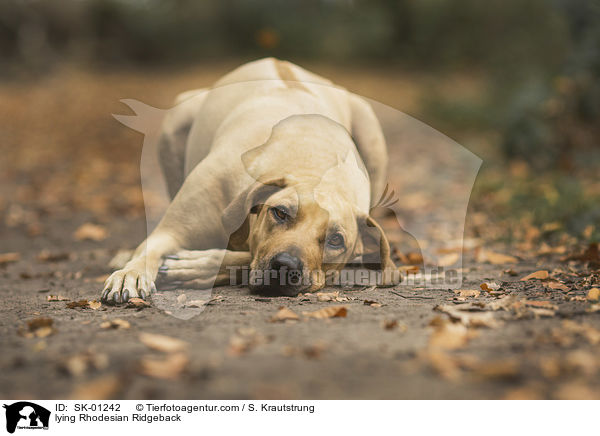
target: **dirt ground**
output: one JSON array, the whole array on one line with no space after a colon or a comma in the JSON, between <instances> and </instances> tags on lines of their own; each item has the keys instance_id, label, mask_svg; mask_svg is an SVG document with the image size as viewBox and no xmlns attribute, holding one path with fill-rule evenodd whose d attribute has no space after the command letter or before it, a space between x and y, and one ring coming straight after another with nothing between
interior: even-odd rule
<instances>
[{"instance_id":1,"label":"dirt ground","mask_svg":"<svg viewBox=\"0 0 600 436\"><path fill-rule=\"evenodd\" d=\"M395 288L337 288L324 290L325 295L270 298L254 297L244 286L216 288L205 311L188 320L179 319L156 307L97 307L94 303L110 270L108 263L120 249L132 249L147 235L137 167L142 138L113 121L108 114L122 111L118 98L150 96L148 103L165 106L178 91L211 81L218 73L212 70L201 76L194 70L166 80L167 73L145 76L132 72L117 77L68 71L41 84L3 83L0 104L4 154L0 184L0 348L0 397L18 399L35 398L310 399L394 399L600 398L600 307L592 289L600 287L598 246L567 238L548 246L534 230L516 246L494 245L491 251L482 235L464 253L462 292L402 286ZM376 91L382 78L355 71L357 87ZM302 313L343 306L342 316L320 319L307 317ZM281 306L292 310L300 319L272 322ZM480 229L482 212L470 210L466 224L471 229ZM167 335L166 345L139 336L144 333ZM408 92L398 96L409 107L416 107ZM541 271L538 278L523 280L528 274ZM159 295L187 291L159 291ZM68 306L85 299L78 308ZM57 295L65 301L51 301Z\"/></svg>"}]
</instances>

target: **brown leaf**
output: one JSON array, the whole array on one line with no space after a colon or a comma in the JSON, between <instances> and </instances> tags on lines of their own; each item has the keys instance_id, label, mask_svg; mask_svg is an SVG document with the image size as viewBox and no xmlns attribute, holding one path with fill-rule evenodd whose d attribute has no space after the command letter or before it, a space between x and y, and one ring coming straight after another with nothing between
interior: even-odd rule
<instances>
[{"instance_id":1,"label":"brown leaf","mask_svg":"<svg viewBox=\"0 0 600 436\"><path fill-rule=\"evenodd\" d=\"M547 283L546 282L546 286L551 289L558 290L566 292L570 290L570 288L564 284L558 281L551 281Z\"/></svg>"},{"instance_id":2,"label":"brown leaf","mask_svg":"<svg viewBox=\"0 0 600 436\"><path fill-rule=\"evenodd\" d=\"M0 254L0 265L4 265L5 264L19 261L21 257L20 253L14 252L10 252L8 253L4 253Z\"/></svg>"},{"instance_id":3,"label":"brown leaf","mask_svg":"<svg viewBox=\"0 0 600 436\"><path fill-rule=\"evenodd\" d=\"M93 300L88 302L88 307L93 310L97 310L101 308L102 307L102 303L96 300Z\"/></svg>"},{"instance_id":4,"label":"brown leaf","mask_svg":"<svg viewBox=\"0 0 600 436\"><path fill-rule=\"evenodd\" d=\"M85 223L76 230L73 235L75 239L80 241L85 240L102 241L108 237L108 233L106 229L102 226L90 223Z\"/></svg>"},{"instance_id":5,"label":"brown leaf","mask_svg":"<svg viewBox=\"0 0 600 436\"><path fill-rule=\"evenodd\" d=\"M398 267L398 269L401 273L406 275L409 274L417 274L420 270L419 266L415 265L405 265Z\"/></svg>"},{"instance_id":6,"label":"brown leaf","mask_svg":"<svg viewBox=\"0 0 600 436\"><path fill-rule=\"evenodd\" d=\"M81 376L92 369L99 370L106 368L108 365L108 358L106 354L91 352L93 351L88 351L67 357L58 367L72 376L77 377Z\"/></svg>"},{"instance_id":7,"label":"brown leaf","mask_svg":"<svg viewBox=\"0 0 600 436\"><path fill-rule=\"evenodd\" d=\"M245 354L258 345L266 343L273 339L271 337L267 337L259 333L253 328L239 328L236 332L230 339L228 354L235 356L239 356Z\"/></svg>"},{"instance_id":8,"label":"brown leaf","mask_svg":"<svg viewBox=\"0 0 600 436\"><path fill-rule=\"evenodd\" d=\"M434 324L434 330L429 339L429 347L450 350L461 348L467 344L470 336L467 328L462 323L454 323L447 321L442 321Z\"/></svg>"},{"instance_id":9,"label":"brown leaf","mask_svg":"<svg viewBox=\"0 0 600 436\"><path fill-rule=\"evenodd\" d=\"M115 319L103 322L100 325L101 328L106 329L129 329L131 324L127 321L122 319L116 318L118 319Z\"/></svg>"},{"instance_id":10,"label":"brown leaf","mask_svg":"<svg viewBox=\"0 0 600 436\"><path fill-rule=\"evenodd\" d=\"M40 317L27 321L27 329L20 329L19 334L25 337L30 338L36 337L43 338L56 333L56 330L53 326L53 319L48 317Z\"/></svg>"},{"instance_id":11,"label":"brown leaf","mask_svg":"<svg viewBox=\"0 0 600 436\"><path fill-rule=\"evenodd\" d=\"M65 301L69 301L69 299L60 295L48 295L47 297L47 301L50 302L56 302Z\"/></svg>"},{"instance_id":12,"label":"brown leaf","mask_svg":"<svg viewBox=\"0 0 600 436\"><path fill-rule=\"evenodd\" d=\"M494 281L490 282L485 282L480 285L480 288L485 291L490 292L494 291L498 291L502 288L502 284L498 282Z\"/></svg>"},{"instance_id":13,"label":"brown leaf","mask_svg":"<svg viewBox=\"0 0 600 436\"><path fill-rule=\"evenodd\" d=\"M346 317L347 313L347 308L344 306L329 306L316 311L310 312L303 312L303 315L310 318L323 319L327 318L342 317Z\"/></svg>"},{"instance_id":14,"label":"brown leaf","mask_svg":"<svg viewBox=\"0 0 600 436\"><path fill-rule=\"evenodd\" d=\"M587 293L586 297L587 301L596 302L600 299L600 289L596 288L591 288Z\"/></svg>"},{"instance_id":15,"label":"brown leaf","mask_svg":"<svg viewBox=\"0 0 600 436\"><path fill-rule=\"evenodd\" d=\"M447 267L451 266L457 263L460 258L460 254L458 253L451 253L446 255L439 258L437 262L437 266Z\"/></svg>"},{"instance_id":16,"label":"brown leaf","mask_svg":"<svg viewBox=\"0 0 600 436\"><path fill-rule=\"evenodd\" d=\"M477 365L472 369L475 375L485 379L504 380L513 380L519 376L519 366L517 361L512 359L505 359L503 360L488 362Z\"/></svg>"},{"instance_id":17,"label":"brown leaf","mask_svg":"<svg viewBox=\"0 0 600 436\"><path fill-rule=\"evenodd\" d=\"M471 303L465 303L467 304L453 305L439 305L434 308L449 315L452 320L458 321L466 326L475 327L481 327L496 328L502 325L501 321L497 320L492 312L481 312L481 306L475 306Z\"/></svg>"},{"instance_id":18,"label":"brown leaf","mask_svg":"<svg viewBox=\"0 0 600 436\"><path fill-rule=\"evenodd\" d=\"M177 352L179 353L170 354L162 359L147 356L140 359L140 373L149 377L161 379L172 380L177 379L186 369L189 364L189 358L185 353Z\"/></svg>"},{"instance_id":19,"label":"brown leaf","mask_svg":"<svg viewBox=\"0 0 600 436\"><path fill-rule=\"evenodd\" d=\"M391 320L385 319L382 321L382 325L383 329L388 330L397 330L401 332L405 332L407 330L407 326L405 324L401 324L396 320Z\"/></svg>"},{"instance_id":20,"label":"brown leaf","mask_svg":"<svg viewBox=\"0 0 600 436\"><path fill-rule=\"evenodd\" d=\"M511 263L516 263L519 261L516 257L499 253L494 252L490 250L481 249L476 252L476 261L480 263L488 263L496 265Z\"/></svg>"},{"instance_id":21,"label":"brown leaf","mask_svg":"<svg viewBox=\"0 0 600 436\"><path fill-rule=\"evenodd\" d=\"M80 308L85 309L90 309L97 310L102 306L101 303L95 300L87 301L89 300L81 299L83 300L74 301L67 303L66 306L67 308L74 309Z\"/></svg>"},{"instance_id":22,"label":"brown leaf","mask_svg":"<svg viewBox=\"0 0 600 436\"><path fill-rule=\"evenodd\" d=\"M88 308L88 300L83 299L83 300L74 301L66 304L66 307L71 309L82 308Z\"/></svg>"},{"instance_id":23,"label":"brown leaf","mask_svg":"<svg viewBox=\"0 0 600 436\"><path fill-rule=\"evenodd\" d=\"M527 300L523 303L527 306L539 308L541 308L553 310L557 310L558 307L556 305L549 301L533 300Z\"/></svg>"},{"instance_id":24,"label":"brown leaf","mask_svg":"<svg viewBox=\"0 0 600 436\"><path fill-rule=\"evenodd\" d=\"M556 315L556 311L552 309L542 308L538 308L532 307L534 308L529 308L530 312L534 314L536 318L541 317L552 317Z\"/></svg>"},{"instance_id":25,"label":"brown leaf","mask_svg":"<svg viewBox=\"0 0 600 436\"><path fill-rule=\"evenodd\" d=\"M315 294L317 298L317 301L321 302L325 302L334 301L339 302L348 301L348 298L342 295L340 295L339 291L334 291L336 292L328 292L330 293L323 292L319 292Z\"/></svg>"},{"instance_id":26,"label":"brown leaf","mask_svg":"<svg viewBox=\"0 0 600 436\"><path fill-rule=\"evenodd\" d=\"M535 279L544 280L548 278L549 274L547 270L541 270L532 273L520 279L520 281L526 281Z\"/></svg>"},{"instance_id":27,"label":"brown leaf","mask_svg":"<svg viewBox=\"0 0 600 436\"><path fill-rule=\"evenodd\" d=\"M57 262L67 260L71 259L70 258L70 254L65 252L57 253L50 252L49 250L43 250L37 255L37 259L44 262Z\"/></svg>"},{"instance_id":28,"label":"brown leaf","mask_svg":"<svg viewBox=\"0 0 600 436\"><path fill-rule=\"evenodd\" d=\"M140 341L145 345L152 349L163 352L168 353L180 352L188 348L188 343L182 340L163 335L147 333L141 333L139 337Z\"/></svg>"},{"instance_id":29,"label":"brown leaf","mask_svg":"<svg viewBox=\"0 0 600 436\"><path fill-rule=\"evenodd\" d=\"M280 307L278 312L272 317L271 316L270 322L282 322L292 320L290 321L295 321L299 320L299 316L294 312L288 308L284 306Z\"/></svg>"},{"instance_id":30,"label":"brown leaf","mask_svg":"<svg viewBox=\"0 0 600 436\"><path fill-rule=\"evenodd\" d=\"M363 304L366 305L373 307L381 307L384 305L376 301L372 300L365 300L364 299Z\"/></svg>"},{"instance_id":31,"label":"brown leaf","mask_svg":"<svg viewBox=\"0 0 600 436\"><path fill-rule=\"evenodd\" d=\"M80 385L76 387L69 397L75 400L107 400L116 398L118 393L123 389L123 380L115 375L108 375Z\"/></svg>"},{"instance_id":32,"label":"brown leaf","mask_svg":"<svg viewBox=\"0 0 600 436\"><path fill-rule=\"evenodd\" d=\"M477 290L461 290L457 289L453 291L454 293L459 295L459 297L463 297L467 298L469 297L478 298L480 295L481 291Z\"/></svg>"},{"instance_id":33,"label":"brown leaf","mask_svg":"<svg viewBox=\"0 0 600 436\"><path fill-rule=\"evenodd\" d=\"M140 309L152 306L146 301L140 298L135 297L129 299L126 306L128 308L138 308Z\"/></svg>"}]
</instances>

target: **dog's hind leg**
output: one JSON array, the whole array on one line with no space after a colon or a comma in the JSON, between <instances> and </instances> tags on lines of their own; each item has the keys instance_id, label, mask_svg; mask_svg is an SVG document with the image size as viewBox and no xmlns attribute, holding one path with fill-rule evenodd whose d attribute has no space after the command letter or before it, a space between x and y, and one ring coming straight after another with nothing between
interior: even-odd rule
<instances>
[{"instance_id":1,"label":"dog's hind leg","mask_svg":"<svg viewBox=\"0 0 600 436\"><path fill-rule=\"evenodd\" d=\"M206 289L212 286L231 284L237 283L238 277L242 267L250 265L251 257L250 252L234 251L223 249L209 249L207 250L184 250L168 256L159 270L158 280L165 283L176 281L185 281L195 288Z\"/></svg>"},{"instance_id":2,"label":"dog's hind leg","mask_svg":"<svg viewBox=\"0 0 600 436\"><path fill-rule=\"evenodd\" d=\"M177 193L185 178L185 161L187 141L195 116L200 109L208 93L208 89L200 89L191 91L178 95L175 101L176 106L169 110L163 122L158 144L159 159L162 171L165 177L169 194L172 200Z\"/></svg>"}]
</instances>

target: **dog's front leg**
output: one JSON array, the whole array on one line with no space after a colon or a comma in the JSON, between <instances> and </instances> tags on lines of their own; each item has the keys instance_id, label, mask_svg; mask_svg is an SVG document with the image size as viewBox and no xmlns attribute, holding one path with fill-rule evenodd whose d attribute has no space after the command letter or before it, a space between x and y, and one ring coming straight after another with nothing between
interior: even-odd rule
<instances>
[{"instance_id":1,"label":"dog's front leg","mask_svg":"<svg viewBox=\"0 0 600 436\"><path fill-rule=\"evenodd\" d=\"M234 251L223 249L209 249L205 250L181 251L173 255L167 256L167 258L159 269L159 280L166 282L187 281L193 287L201 289L207 289L213 286L230 284L232 271L235 274L241 267L248 266L251 261L251 253L242 251Z\"/></svg>"},{"instance_id":2,"label":"dog's front leg","mask_svg":"<svg viewBox=\"0 0 600 436\"><path fill-rule=\"evenodd\" d=\"M126 302L129 298L140 297L144 299L148 296L155 287L154 283L163 257L168 254L177 252L181 248L180 245L173 236L165 232L155 231L137 248L131 260L127 263L123 269L114 272L106 281L101 296L102 301L108 303L118 304Z\"/></svg>"}]
</instances>

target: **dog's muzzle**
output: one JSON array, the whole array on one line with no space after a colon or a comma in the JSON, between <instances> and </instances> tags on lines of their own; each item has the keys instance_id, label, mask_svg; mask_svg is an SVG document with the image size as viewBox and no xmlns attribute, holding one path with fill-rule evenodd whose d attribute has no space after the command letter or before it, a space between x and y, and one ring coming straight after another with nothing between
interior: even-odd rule
<instances>
[{"instance_id":1,"label":"dog's muzzle","mask_svg":"<svg viewBox=\"0 0 600 436\"><path fill-rule=\"evenodd\" d=\"M305 275L303 271L304 266L302 261L297 257L290 253L286 252L281 252L272 257L268 265L268 269L262 272L261 277L257 277L256 283L250 285L250 289L254 292L264 295L277 296L275 295L293 296L297 295L301 290L308 287L305 281Z\"/></svg>"}]
</instances>

